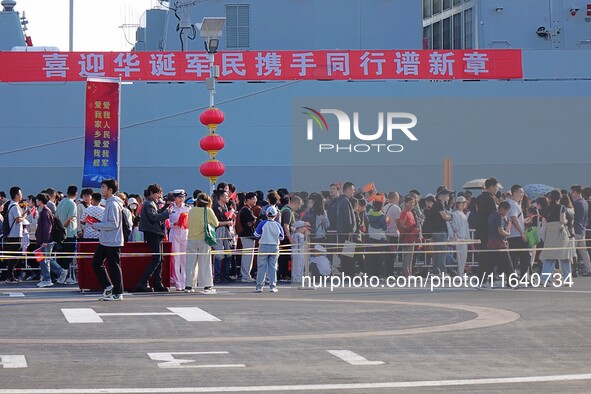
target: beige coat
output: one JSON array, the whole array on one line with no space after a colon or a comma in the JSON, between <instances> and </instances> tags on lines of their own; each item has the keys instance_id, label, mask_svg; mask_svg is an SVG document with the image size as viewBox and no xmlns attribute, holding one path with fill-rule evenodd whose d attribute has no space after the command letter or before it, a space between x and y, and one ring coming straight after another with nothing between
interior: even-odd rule
<instances>
[{"instance_id":1,"label":"beige coat","mask_svg":"<svg viewBox=\"0 0 591 394\"><path fill-rule=\"evenodd\" d=\"M548 222L545 227L544 238L544 248L563 248L559 250L542 250L540 257L541 261L550 260L566 260L570 258L569 247L570 249L569 240L569 236L565 226L560 222Z\"/></svg>"}]
</instances>

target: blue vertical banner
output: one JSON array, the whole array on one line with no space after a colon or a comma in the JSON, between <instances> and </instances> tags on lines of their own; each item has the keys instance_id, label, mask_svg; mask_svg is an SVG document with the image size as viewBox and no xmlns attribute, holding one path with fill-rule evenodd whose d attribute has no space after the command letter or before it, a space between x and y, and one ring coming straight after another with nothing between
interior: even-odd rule
<instances>
[{"instance_id":1,"label":"blue vertical banner","mask_svg":"<svg viewBox=\"0 0 591 394\"><path fill-rule=\"evenodd\" d=\"M110 80L88 79L86 86L85 146L83 180L82 187L99 187L104 179L119 179L119 136L120 84L118 80Z\"/></svg>"}]
</instances>

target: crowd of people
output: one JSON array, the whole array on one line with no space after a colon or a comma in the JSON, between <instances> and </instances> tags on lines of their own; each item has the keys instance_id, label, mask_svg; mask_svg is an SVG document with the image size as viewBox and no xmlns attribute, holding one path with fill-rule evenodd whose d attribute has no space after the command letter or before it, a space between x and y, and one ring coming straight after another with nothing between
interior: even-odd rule
<instances>
[{"instance_id":1,"label":"crowd of people","mask_svg":"<svg viewBox=\"0 0 591 394\"><path fill-rule=\"evenodd\" d=\"M158 184L150 184L141 195L121 192L115 180L103 180L100 192L85 188L78 194L77 186L69 186L65 196L51 187L25 199L19 186L11 187L8 196L0 191L4 280L8 283L39 279L38 287L48 287L55 283L76 284L75 254L78 242L99 242L93 258L93 268L104 290L102 300L121 300L123 292L120 251L125 242L146 242L153 257L134 289L141 292L194 291L199 287L204 294L216 294L215 284L236 281L253 284L260 293L267 284L270 292L278 292L277 281L302 282L303 275L326 276L339 272L351 277L362 274L384 278L391 275L414 276L418 259L424 259L420 267L431 267L431 275L465 275L468 254L474 254L478 263L478 276L484 278L490 274L517 275L526 282L535 270L547 276L560 268L562 276L591 275L587 226L591 221L588 202L591 198L591 188L574 185L568 190L554 190L532 201L519 184L502 194L496 179L488 178L479 196L473 197L470 190L457 194L440 185L433 194L422 195L419 191L379 193L374 187L363 187L360 192L353 183L331 184L329 190L320 192L290 192L286 189L239 192L233 184L219 183L211 195L196 189L190 198L184 190L176 189L166 195ZM171 289L162 284L163 241L171 242ZM39 262L40 271L19 268L19 263L35 261Z\"/></svg>"}]
</instances>

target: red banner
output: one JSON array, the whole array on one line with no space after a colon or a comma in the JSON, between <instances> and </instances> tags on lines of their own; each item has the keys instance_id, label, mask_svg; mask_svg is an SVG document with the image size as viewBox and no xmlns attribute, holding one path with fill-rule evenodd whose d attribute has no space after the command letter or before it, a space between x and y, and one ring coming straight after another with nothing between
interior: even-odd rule
<instances>
[{"instance_id":1,"label":"red banner","mask_svg":"<svg viewBox=\"0 0 591 394\"><path fill-rule=\"evenodd\" d=\"M215 63L220 69L220 80L363 80L367 79L438 80L521 79L523 74L521 50L396 50L346 51L267 51L221 52L215 55ZM45 82L82 81L89 77L102 77L121 78L127 81L188 81L203 80L209 76L209 61L206 52L72 52L0 52L0 82Z\"/></svg>"},{"instance_id":2,"label":"red banner","mask_svg":"<svg viewBox=\"0 0 591 394\"><path fill-rule=\"evenodd\" d=\"M85 145L83 187L100 187L103 180L111 178L118 180L119 118L119 81L105 81L89 80L86 86Z\"/></svg>"}]
</instances>

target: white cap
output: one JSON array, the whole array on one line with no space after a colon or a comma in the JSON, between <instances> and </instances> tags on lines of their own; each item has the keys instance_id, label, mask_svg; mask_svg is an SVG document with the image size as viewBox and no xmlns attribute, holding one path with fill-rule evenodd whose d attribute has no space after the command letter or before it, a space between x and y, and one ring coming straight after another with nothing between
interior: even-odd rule
<instances>
[{"instance_id":1,"label":"white cap","mask_svg":"<svg viewBox=\"0 0 591 394\"><path fill-rule=\"evenodd\" d=\"M278 213L276 208L274 207L276 206L270 205L266 210L266 216L270 217L274 217L277 216Z\"/></svg>"},{"instance_id":2,"label":"white cap","mask_svg":"<svg viewBox=\"0 0 591 394\"><path fill-rule=\"evenodd\" d=\"M309 224L301 220L297 220L293 225L294 228L296 229L301 228L307 226L309 226Z\"/></svg>"},{"instance_id":3,"label":"white cap","mask_svg":"<svg viewBox=\"0 0 591 394\"><path fill-rule=\"evenodd\" d=\"M313 248L317 251L321 253L326 253L327 251L322 245L318 244L315 244Z\"/></svg>"}]
</instances>

